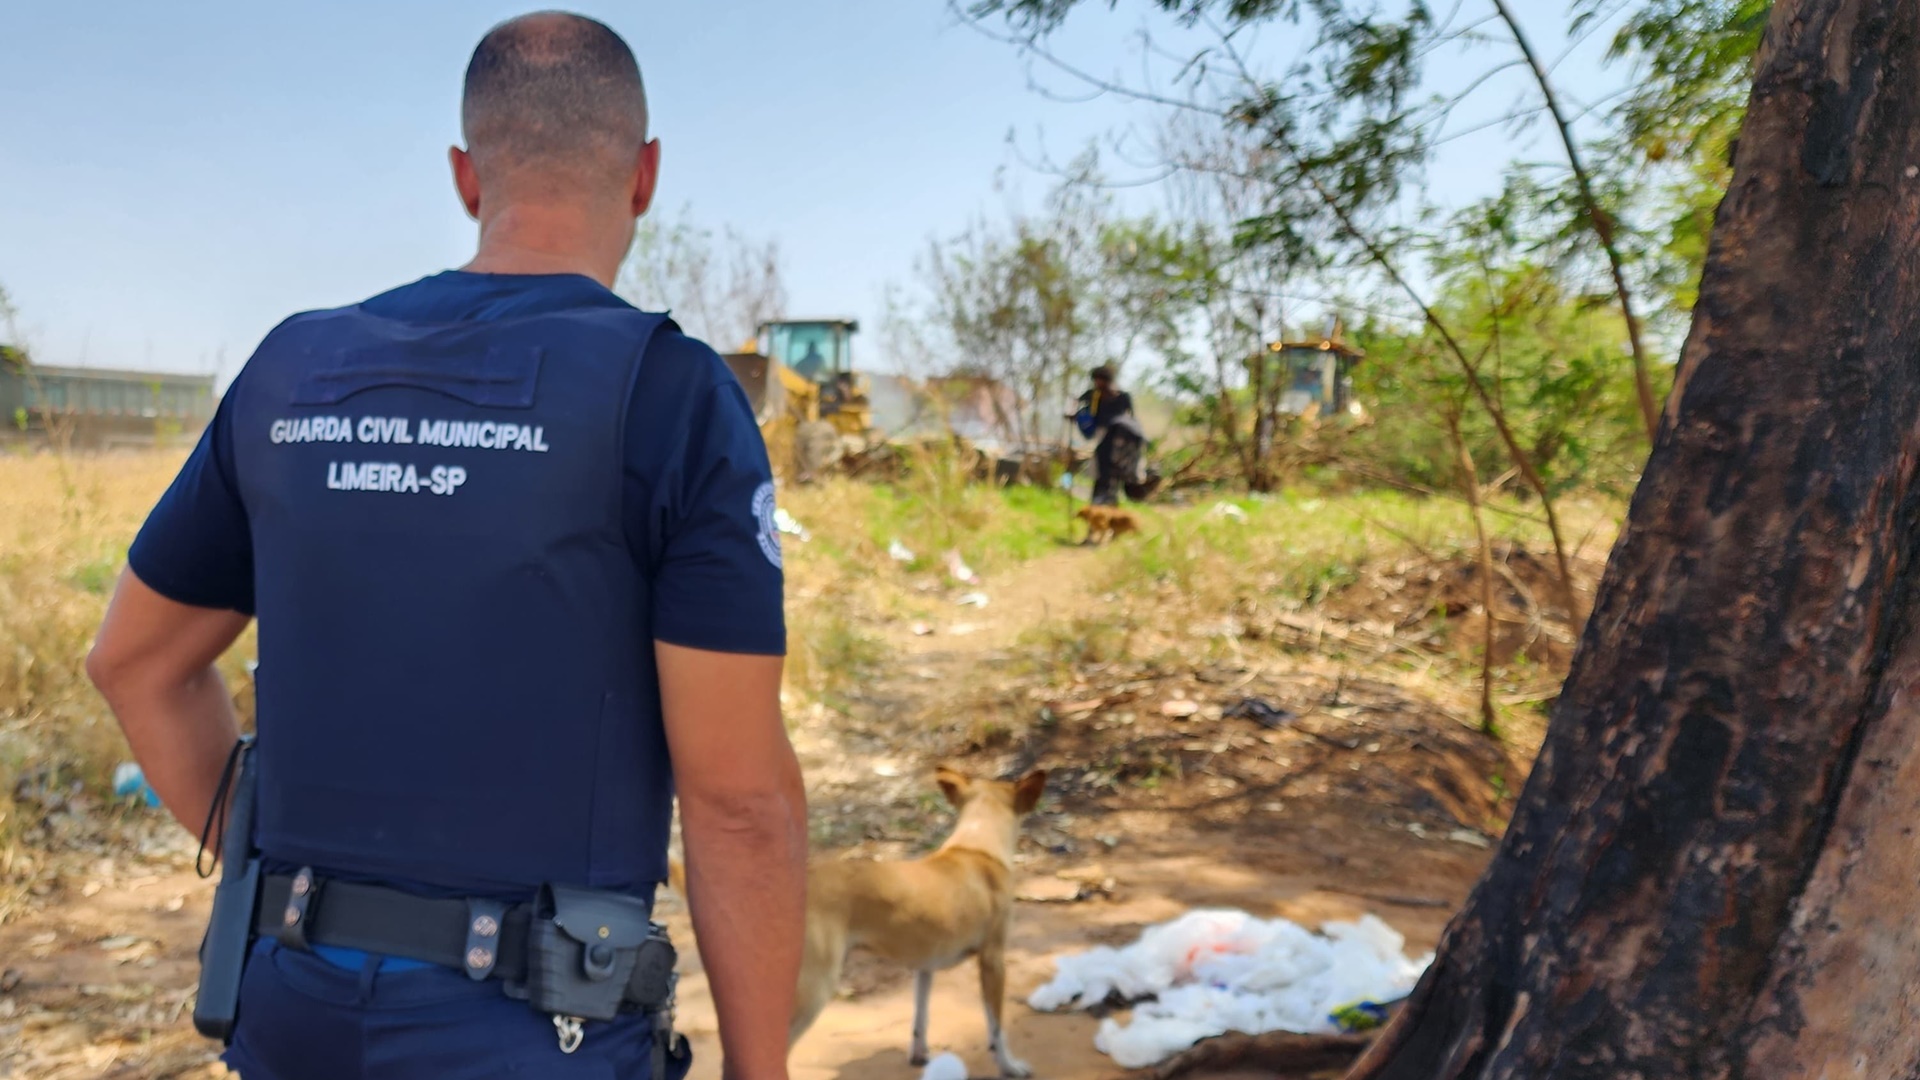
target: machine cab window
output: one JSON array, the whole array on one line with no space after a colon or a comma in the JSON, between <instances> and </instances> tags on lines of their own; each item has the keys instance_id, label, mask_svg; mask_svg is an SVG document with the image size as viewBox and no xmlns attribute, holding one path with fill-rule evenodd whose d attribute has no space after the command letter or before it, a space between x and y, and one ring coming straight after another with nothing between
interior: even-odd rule
<instances>
[{"instance_id":1,"label":"machine cab window","mask_svg":"<svg viewBox=\"0 0 1920 1080\"><path fill-rule=\"evenodd\" d=\"M852 320L770 322L762 328L760 345L763 352L811 382L824 387L836 385L841 376L852 374L851 337L858 327Z\"/></svg>"}]
</instances>

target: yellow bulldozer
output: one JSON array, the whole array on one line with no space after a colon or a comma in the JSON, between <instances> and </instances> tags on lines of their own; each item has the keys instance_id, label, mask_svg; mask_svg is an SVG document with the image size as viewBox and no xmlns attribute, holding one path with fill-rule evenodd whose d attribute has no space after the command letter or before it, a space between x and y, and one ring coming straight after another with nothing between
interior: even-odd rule
<instances>
[{"instance_id":1,"label":"yellow bulldozer","mask_svg":"<svg viewBox=\"0 0 1920 1080\"><path fill-rule=\"evenodd\" d=\"M853 370L852 339L859 325L850 318L771 321L761 325L744 350L724 357L751 402L776 469L802 483L832 471L846 456L866 450L872 437L872 411L866 380Z\"/></svg>"}]
</instances>

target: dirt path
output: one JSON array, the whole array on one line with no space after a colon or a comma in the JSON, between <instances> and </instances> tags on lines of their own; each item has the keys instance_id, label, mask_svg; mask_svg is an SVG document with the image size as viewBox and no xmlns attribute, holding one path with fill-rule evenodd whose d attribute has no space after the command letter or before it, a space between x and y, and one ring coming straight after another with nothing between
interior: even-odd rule
<instances>
[{"instance_id":1,"label":"dirt path","mask_svg":"<svg viewBox=\"0 0 1920 1080\"><path fill-rule=\"evenodd\" d=\"M922 636L903 626L887 633L892 660L838 710L816 709L797 719L794 738L809 776L816 846L857 856L905 856L937 843L947 818L926 777L936 761L955 758L980 772L1001 772L1037 757L1065 767L1057 794L1031 824L1017 871L1027 886L1071 877L1112 884L1087 900L1019 904L1010 956L1010 1040L1048 1080L1091 1080L1119 1071L1092 1047L1093 1019L1034 1013L1023 1004L1062 953L1130 940L1143 928L1197 906L1230 906L1313 925L1373 911L1405 934L1413 950L1430 948L1487 857L1475 833L1446 837L1462 816L1419 804L1423 788L1394 783L1454 754L1448 739L1407 718L1410 705L1336 684L1318 731L1273 733L1225 722L1206 729L1148 730L1156 712L1133 713L1162 689L1135 681L1035 742L972 739L950 703L1007 678L1008 655L1042 621L1102 612L1095 563L1082 551L1063 548L975 586L952 587ZM106 858L60 878L26 918L0 928L0 1080L225 1076L188 1023L197 947L211 888L193 876L179 844ZM905 1060L913 996L908 975L856 957L843 999L829 1008L792 1057L795 1080L910 1080L918 1074ZM936 979L931 1030L933 1049L961 1053L975 1076L992 1076L973 969L965 966ZM698 959L687 949L681 1023L697 1046L697 1080L719 1077L716 1025ZM1133 758L1173 761L1175 769L1131 786L1100 787L1089 756L1116 742L1120 776ZM1317 686L1304 673L1252 671L1231 684L1280 696ZM669 895L660 908L682 942L692 940L683 908ZM986 607L960 607L956 595L975 588L989 597Z\"/></svg>"},{"instance_id":2,"label":"dirt path","mask_svg":"<svg viewBox=\"0 0 1920 1080\"><path fill-rule=\"evenodd\" d=\"M899 720L904 714L925 709L926 701L951 691L954 686L986 678L1023 635L1050 618L1070 617L1097 604L1086 588L1095 571L1085 552L1065 547L1000 574L967 583L947 583L946 592L929 603L926 617L906 620L887 639L890 656L873 679L851 695L847 715L833 716L819 706L792 732L814 802L834 804L840 795L855 796L871 807L876 789L885 801L918 805L929 792L924 761L915 761L916 746L904 745ZM985 606L963 605L957 601L971 592L986 596ZM851 803L841 813L858 813Z\"/></svg>"}]
</instances>

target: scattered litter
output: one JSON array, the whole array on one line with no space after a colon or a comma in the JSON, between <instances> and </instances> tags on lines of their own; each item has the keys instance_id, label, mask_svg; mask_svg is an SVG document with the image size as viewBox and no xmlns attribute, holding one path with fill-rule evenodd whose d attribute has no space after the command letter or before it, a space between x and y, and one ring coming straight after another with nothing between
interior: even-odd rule
<instances>
[{"instance_id":1,"label":"scattered litter","mask_svg":"<svg viewBox=\"0 0 1920 1080\"><path fill-rule=\"evenodd\" d=\"M903 545L897 538L889 543L888 554L894 561L902 563L911 563L916 557L914 553Z\"/></svg>"},{"instance_id":2,"label":"scattered litter","mask_svg":"<svg viewBox=\"0 0 1920 1080\"><path fill-rule=\"evenodd\" d=\"M1447 840L1483 849L1491 847L1491 840L1484 835L1474 830L1462 828L1453 830L1447 834Z\"/></svg>"},{"instance_id":3,"label":"scattered litter","mask_svg":"<svg viewBox=\"0 0 1920 1080\"><path fill-rule=\"evenodd\" d=\"M776 528L782 533L794 536L803 543L808 542L811 534L784 508L776 508L774 515Z\"/></svg>"},{"instance_id":4,"label":"scattered litter","mask_svg":"<svg viewBox=\"0 0 1920 1080\"><path fill-rule=\"evenodd\" d=\"M1215 504L1210 512L1211 516L1222 517L1241 522L1247 521L1249 516L1243 508L1231 502L1223 501Z\"/></svg>"},{"instance_id":5,"label":"scattered litter","mask_svg":"<svg viewBox=\"0 0 1920 1080\"><path fill-rule=\"evenodd\" d=\"M1404 954L1404 937L1370 914L1355 922L1328 922L1316 933L1285 919L1262 920L1237 910L1195 910L1174 921L1148 928L1136 943L1121 949L1102 947L1058 959L1056 977L1029 997L1030 1006L1040 1011L1093 1007L1114 998L1136 1003L1129 1024L1103 1020L1094 1045L1126 1069L1150 1066L1201 1040L1235 1030L1255 1035L1273 1031L1330 1033L1340 1026L1332 1013L1356 1002L1393 1001L1408 993L1433 957L1413 959Z\"/></svg>"},{"instance_id":6,"label":"scattered litter","mask_svg":"<svg viewBox=\"0 0 1920 1080\"><path fill-rule=\"evenodd\" d=\"M117 766L112 777L113 790L116 797L139 797L151 808L159 808L161 803L157 794L148 783L140 766L132 762L126 762Z\"/></svg>"},{"instance_id":7,"label":"scattered litter","mask_svg":"<svg viewBox=\"0 0 1920 1080\"><path fill-rule=\"evenodd\" d=\"M1224 718L1250 720L1268 729L1279 729L1297 718L1297 714L1258 698L1247 697L1239 700L1226 708L1223 713Z\"/></svg>"},{"instance_id":8,"label":"scattered litter","mask_svg":"<svg viewBox=\"0 0 1920 1080\"><path fill-rule=\"evenodd\" d=\"M911 631L914 636L922 637L931 635L935 632L932 626L924 622L916 622L911 625Z\"/></svg>"},{"instance_id":9,"label":"scattered litter","mask_svg":"<svg viewBox=\"0 0 1920 1080\"><path fill-rule=\"evenodd\" d=\"M887 762L882 762L874 765L872 769L875 775L886 778L895 778L901 775L900 769L894 764Z\"/></svg>"},{"instance_id":10,"label":"scattered litter","mask_svg":"<svg viewBox=\"0 0 1920 1080\"><path fill-rule=\"evenodd\" d=\"M959 597L956 602L959 606L974 607L986 607L989 601L987 595L981 592L970 592Z\"/></svg>"},{"instance_id":11,"label":"scattered litter","mask_svg":"<svg viewBox=\"0 0 1920 1080\"><path fill-rule=\"evenodd\" d=\"M1385 1022L1389 1015L1388 1005L1370 1001L1359 1001L1332 1010L1329 1017L1342 1032L1353 1033L1371 1030L1378 1027Z\"/></svg>"},{"instance_id":12,"label":"scattered litter","mask_svg":"<svg viewBox=\"0 0 1920 1080\"><path fill-rule=\"evenodd\" d=\"M1067 471L1063 471L1059 479L1059 485L1063 490L1072 491L1075 485L1075 478L1073 473Z\"/></svg>"},{"instance_id":13,"label":"scattered litter","mask_svg":"<svg viewBox=\"0 0 1920 1080\"><path fill-rule=\"evenodd\" d=\"M969 1073L964 1061L953 1053L943 1053L929 1062L921 1075L920 1080L968 1080Z\"/></svg>"},{"instance_id":14,"label":"scattered litter","mask_svg":"<svg viewBox=\"0 0 1920 1080\"><path fill-rule=\"evenodd\" d=\"M1201 711L1200 704L1191 700L1175 699L1164 702L1160 707L1161 714L1167 718L1182 719L1191 717Z\"/></svg>"},{"instance_id":15,"label":"scattered litter","mask_svg":"<svg viewBox=\"0 0 1920 1080\"><path fill-rule=\"evenodd\" d=\"M967 584L976 582L978 578L975 572L966 564L957 550L947 552L946 562L949 573L956 581Z\"/></svg>"}]
</instances>

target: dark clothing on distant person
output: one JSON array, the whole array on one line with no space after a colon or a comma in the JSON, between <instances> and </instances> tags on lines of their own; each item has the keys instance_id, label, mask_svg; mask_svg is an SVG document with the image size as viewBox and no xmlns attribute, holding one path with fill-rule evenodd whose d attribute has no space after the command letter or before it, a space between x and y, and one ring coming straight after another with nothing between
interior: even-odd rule
<instances>
[{"instance_id":1,"label":"dark clothing on distant person","mask_svg":"<svg viewBox=\"0 0 1920 1080\"><path fill-rule=\"evenodd\" d=\"M1080 395L1074 421L1084 437L1099 437L1094 456L1095 474L1092 501L1094 505L1118 505L1121 490L1142 486L1141 465L1145 440L1144 432L1134 414L1130 395L1123 391L1113 390L1102 391L1096 388Z\"/></svg>"},{"instance_id":2,"label":"dark clothing on distant person","mask_svg":"<svg viewBox=\"0 0 1920 1080\"><path fill-rule=\"evenodd\" d=\"M1092 502L1096 505L1114 506L1119 504L1119 490L1124 489L1129 498L1137 500L1144 496L1144 482L1140 475L1145 441L1118 428L1113 428L1097 447L1095 453L1096 475Z\"/></svg>"}]
</instances>

